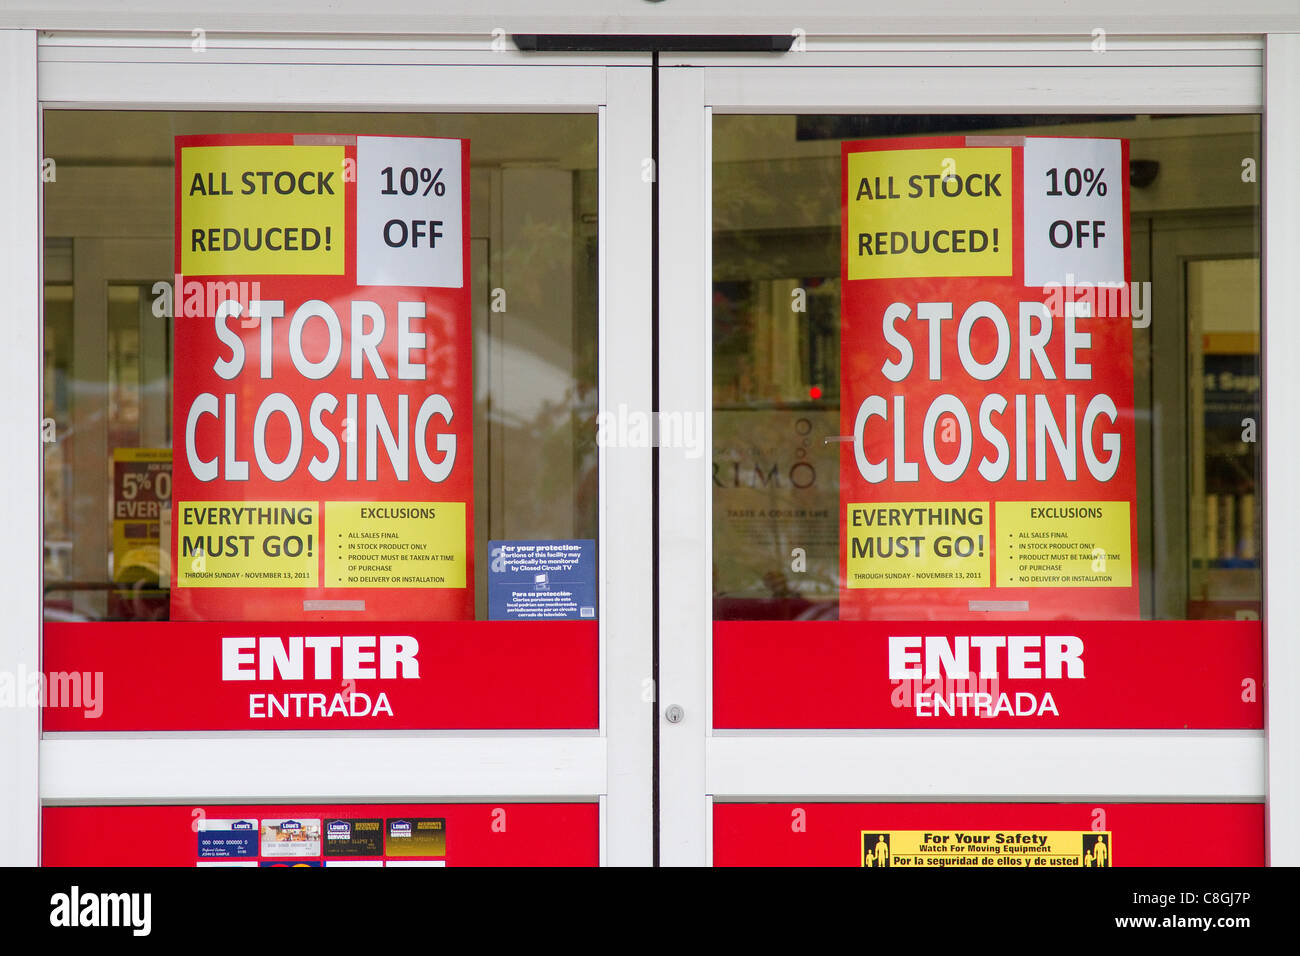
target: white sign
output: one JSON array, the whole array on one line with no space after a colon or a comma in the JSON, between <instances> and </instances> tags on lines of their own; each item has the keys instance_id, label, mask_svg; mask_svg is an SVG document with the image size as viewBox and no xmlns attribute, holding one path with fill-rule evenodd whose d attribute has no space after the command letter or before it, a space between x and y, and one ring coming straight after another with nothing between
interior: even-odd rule
<instances>
[{"instance_id":1,"label":"white sign","mask_svg":"<svg viewBox=\"0 0 1300 956\"><path fill-rule=\"evenodd\" d=\"M1123 207L1124 179L1127 175L1120 139L1029 138L1024 144L1024 283L1026 287L1124 282L1124 259L1127 246L1127 223Z\"/></svg>"},{"instance_id":2,"label":"white sign","mask_svg":"<svg viewBox=\"0 0 1300 956\"><path fill-rule=\"evenodd\" d=\"M357 285L457 288L463 287L462 156L460 139L357 136Z\"/></svg>"}]
</instances>

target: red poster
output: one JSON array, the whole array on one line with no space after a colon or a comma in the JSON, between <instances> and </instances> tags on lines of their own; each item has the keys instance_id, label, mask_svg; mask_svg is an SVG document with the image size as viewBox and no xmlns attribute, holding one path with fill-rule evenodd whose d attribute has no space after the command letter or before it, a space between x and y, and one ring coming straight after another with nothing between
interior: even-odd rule
<instances>
[{"instance_id":1,"label":"red poster","mask_svg":"<svg viewBox=\"0 0 1300 956\"><path fill-rule=\"evenodd\" d=\"M1109 139L950 137L844 143L842 151L842 436L840 523L841 619L1082 618L1112 620L1138 617L1135 457L1126 141Z\"/></svg>"},{"instance_id":2,"label":"red poster","mask_svg":"<svg viewBox=\"0 0 1300 956\"><path fill-rule=\"evenodd\" d=\"M171 615L175 620L376 619L464 619L474 617L471 345L469 289L469 143L465 140L404 137L243 135L176 137L176 235L174 468Z\"/></svg>"}]
</instances>

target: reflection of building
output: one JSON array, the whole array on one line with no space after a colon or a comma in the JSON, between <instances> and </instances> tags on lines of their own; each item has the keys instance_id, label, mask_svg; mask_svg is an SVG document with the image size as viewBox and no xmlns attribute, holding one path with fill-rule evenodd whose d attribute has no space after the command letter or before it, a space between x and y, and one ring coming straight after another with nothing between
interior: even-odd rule
<instances>
[{"instance_id":1,"label":"reflection of building","mask_svg":"<svg viewBox=\"0 0 1300 956\"><path fill-rule=\"evenodd\" d=\"M773 599L802 614L834 600L837 574L838 447L825 441L838 431L838 416L810 402L801 407L766 407L757 413L741 408L715 408L713 420L713 475L716 600L723 616L744 616L746 607L760 608Z\"/></svg>"}]
</instances>

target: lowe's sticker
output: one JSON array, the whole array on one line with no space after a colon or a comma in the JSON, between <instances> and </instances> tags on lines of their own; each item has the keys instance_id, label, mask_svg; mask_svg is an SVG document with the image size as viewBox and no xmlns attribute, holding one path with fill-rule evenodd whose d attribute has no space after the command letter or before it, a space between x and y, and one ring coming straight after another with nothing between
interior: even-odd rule
<instances>
[{"instance_id":1,"label":"lowe's sticker","mask_svg":"<svg viewBox=\"0 0 1300 956\"><path fill-rule=\"evenodd\" d=\"M321 853L321 821L317 819L263 819L261 823L261 857L319 857Z\"/></svg>"},{"instance_id":2,"label":"lowe's sticker","mask_svg":"<svg viewBox=\"0 0 1300 956\"><path fill-rule=\"evenodd\" d=\"M489 616L491 620L557 620L596 619L596 574L595 541L590 539L522 541L489 541Z\"/></svg>"},{"instance_id":3,"label":"lowe's sticker","mask_svg":"<svg viewBox=\"0 0 1300 956\"><path fill-rule=\"evenodd\" d=\"M325 857L380 857L383 853L383 821L379 818L367 819L336 819L326 820Z\"/></svg>"},{"instance_id":4,"label":"lowe's sticker","mask_svg":"<svg viewBox=\"0 0 1300 956\"><path fill-rule=\"evenodd\" d=\"M256 820L203 819L198 822L198 857L202 859L219 858L254 857L258 856L258 824Z\"/></svg>"}]
</instances>

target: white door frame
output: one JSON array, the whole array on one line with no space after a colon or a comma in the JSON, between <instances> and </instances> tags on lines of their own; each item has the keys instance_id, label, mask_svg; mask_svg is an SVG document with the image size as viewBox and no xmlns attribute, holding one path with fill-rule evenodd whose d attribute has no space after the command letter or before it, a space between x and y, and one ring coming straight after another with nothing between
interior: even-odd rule
<instances>
[{"instance_id":1,"label":"white door frame","mask_svg":"<svg viewBox=\"0 0 1300 956\"><path fill-rule=\"evenodd\" d=\"M1300 862L1300 775L1293 756L1300 748L1300 701L1285 692L1268 695L1267 731L1154 732L1150 731L713 731L711 715L712 557L711 459L664 447L660 452L660 694L662 706L679 705L685 716L673 724L660 717L661 861L666 865L699 865L711 862L711 801L826 800L1080 801L1260 801L1267 796L1271 863ZM713 113L1036 113L1262 112L1267 97L1265 156L1300 155L1300 36L1282 35L1262 39L1113 41L1103 57L1075 36L1057 41L870 41L772 58L695 55L664 57L660 80L660 353L660 408L666 413L702 414L707 422L704 447L712 449L711 144ZM1300 562L1286 545L1300 526L1300 501L1280 492L1266 499L1266 660L1271 687L1287 688L1286 676L1300 673L1295 621L1300 613L1300 590L1293 586ZM1276 263L1300 262L1300 192L1288 163L1273 170L1263 162L1267 254ZM1278 369L1300 352L1300 332L1293 323L1275 322L1265 338L1265 368ZM1300 444L1283 438L1266 448L1266 481L1277 489L1300 468ZM1265 408L1300 407L1300 379L1293 370L1266 378ZM1287 316L1282 266L1266 273L1264 314Z\"/></svg>"},{"instance_id":2,"label":"white door frame","mask_svg":"<svg viewBox=\"0 0 1300 956\"><path fill-rule=\"evenodd\" d=\"M6 133L0 143L0 283L10 303L6 350L0 350L0 385L7 414L0 418L0 442L8 449L6 467L0 470L0 493L5 501L30 503L30 507L4 509L0 516L0 537L9 542L31 542L31 549L14 548L4 559L0 579L8 625L0 630L0 668L11 671L10 678L39 670L42 570L41 535L42 455L39 432L42 409L41 259L42 241L39 217L39 113L37 101L37 47L35 31L0 30L0 120ZM35 864L39 851L39 801L38 776L39 710L25 706L0 707L0 771L6 782L0 789L0 864Z\"/></svg>"},{"instance_id":3,"label":"white door frame","mask_svg":"<svg viewBox=\"0 0 1300 956\"><path fill-rule=\"evenodd\" d=\"M39 196L39 107L58 108L383 111L582 112L598 114L600 223L599 408L650 408L650 185L639 173L651 150L649 57L640 55L569 56L530 60L525 54L434 45L418 48L289 37L266 41L226 39L192 51L188 39L90 35L41 37L31 30L2 30L0 39L0 115L7 133L0 151L0 186L5 212L0 228L0 270L14 306L0 389L8 413L0 420L8 459L0 485L6 499L23 505L5 510L0 529L8 542L29 542L0 557L0 586L8 624L0 636L0 666L39 670L41 605L40 446L41 305ZM30 709L0 710L0 865L38 863L40 805L77 803L358 802L600 801L602 863L649 864L652 852L652 702L644 691L651 663L651 462L649 448L600 448L600 729L580 732L529 732L49 734L39 738L39 715Z\"/></svg>"}]
</instances>

